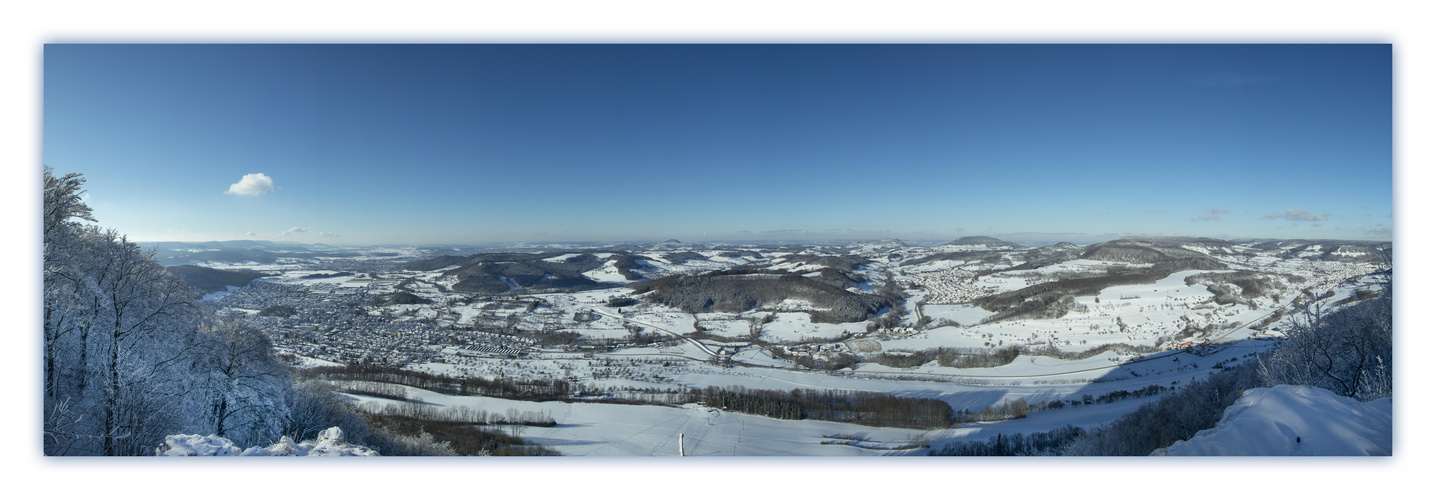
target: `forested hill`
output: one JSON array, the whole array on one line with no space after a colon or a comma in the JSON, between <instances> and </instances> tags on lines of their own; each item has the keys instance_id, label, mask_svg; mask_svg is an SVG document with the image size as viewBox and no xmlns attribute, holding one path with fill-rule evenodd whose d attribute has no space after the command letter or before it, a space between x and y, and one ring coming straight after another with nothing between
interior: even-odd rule
<instances>
[{"instance_id":1,"label":"forested hill","mask_svg":"<svg viewBox=\"0 0 1436 500\"><path fill-rule=\"evenodd\" d=\"M861 294L850 292L841 287L842 282L831 282L842 277L833 271L831 276L806 277L798 274L730 273L712 273L700 276L673 276L633 285L636 294L646 294L649 299L690 313L711 312L742 312L796 300L805 302L812 308L808 310L812 321L824 323L846 323L869 319L884 309L896 307L903 299L895 292Z\"/></svg>"},{"instance_id":2,"label":"forested hill","mask_svg":"<svg viewBox=\"0 0 1436 500\"><path fill-rule=\"evenodd\" d=\"M274 274L242 269L238 270L223 270L191 265L167 266L168 272L180 278L191 288L203 293L227 290L227 286L243 287L255 279L272 275Z\"/></svg>"},{"instance_id":3,"label":"forested hill","mask_svg":"<svg viewBox=\"0 0 1436 500\"><path fill-rule=\"evenodd\" d=\"M637 271L646 267L635 255L627 253L585 251L579 252L518 253L512 252L484 253L466 257L442 256L416 261L404 267L409 270L432 271L453 267L443 272L445 276L454 276L460 280L452 288L460 292L496 294L518 289L545 289L591 287L600 283L583 274L610 265L625 278L631 280L644 279Z\"/></svg>"},{"instance_id":4,"label":"forested hill","mask_svg":"<svg viewBox=\"0 0 1436 500\"><path fill-rule=\"evenodd\" d=\"M993 247L999 247L1022 248L1022 245L1005 241L997 238L985 236L965 236L957 239L949 243L951 245L977 245Z\"/></svg>"}]
</instances>

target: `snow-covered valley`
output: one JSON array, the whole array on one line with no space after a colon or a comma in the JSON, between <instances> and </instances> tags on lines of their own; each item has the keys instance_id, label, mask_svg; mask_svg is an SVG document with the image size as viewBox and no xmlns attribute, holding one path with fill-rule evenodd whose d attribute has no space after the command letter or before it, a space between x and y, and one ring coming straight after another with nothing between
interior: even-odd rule
<instances>
[{"instance_id":1,"label":"snow-covered valley","mask_svg":"<svg viewBox=\"0 0 1436 500\"><path fill-rule=\"evenodd\" d=\"M281 267L226 265L275 273L206 300L266 331L280 351L296 364L380 366L445 377L563 384L565 393L519 398L454 395L408 386L409 400L446 409L542 412L557 422L553 427L516 428L525 439L565 455L677 455L679 434L692 455L919 455L945 445L1003 434L1043 432L1064 426L1089 427L1110 422L1140 405L1269 350L1299 310L1343 308L1378 293L1384 264L1369 253L1330 255L1297 250L1303 244L1207 242L1137 241L1150 249L1201 254L1200 260L1137 262L1099 246L948 245L917 247L900 243L792 248L682 246L659 251L538 250L435 259L409 250L390 252L413 260L289 261ZM695 394L707 388L786 392L817 390L939 401L950 407L956 421L941 427L883 427L814 419L781 419L702 404ZM873 304L855 321L829 319L857 302ZM735 296L750 303L691 305L693 298ZM532 277L510 276L524 261L548 270ZM360 406L378 408L385 398L351 393ZM493 279L492 293L475 293L480 279Z\"/></svg>"}]
</instances>

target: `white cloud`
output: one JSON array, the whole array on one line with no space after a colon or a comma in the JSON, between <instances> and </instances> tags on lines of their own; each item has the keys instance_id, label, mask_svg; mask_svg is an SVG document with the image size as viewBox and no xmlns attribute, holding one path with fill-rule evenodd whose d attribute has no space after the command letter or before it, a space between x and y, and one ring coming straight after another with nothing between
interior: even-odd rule
<instances>
[{"instance_id":1,"label":"white cloud","mask_svg":"<svg viewBox=\"0 0 1436 500\"><path fill-rule=\"evenodd\" d=\"M318 232L317 235L321 237L338 237L339 235L335 233L329 232Z\"/></svg>"},{"instance_id":2,"label":"white cloud","mask_svg":"<svg viewBox=\"0 0 1436 500\"><path fill-rule=\"evenodd\" d=\"M239 182L232 184L225 193L226 194L249 196L257 196L264 193L273 191L274 187L273 179L262 173L254 173L244 175Z\"/></svg>"},{"instance_id":3,"label":"white cloud","mask_svg":"<svg viewBox=\"0 0 1436 500\"><path fill-rule=\"evenodd\" d=\"M1229 209L1207 207L1205 210L1206 214L1192 219L1192 221L1214 221L1218 222L1222 221L1222 216L1231 212Z\"/></svg>"},{"instance_id":4,"label":"white cloud","mask_svg":"<svg viewBox=\"0 0 1436 500\"><path fill-rule=\"evenodd\" d=\"M282 232L281 234L285 236L289 236L295 234L305 233L309 232L309 228L299 227L294 227Z\"/></svg>"},{"instance_id":5,"label":"white cloud","mask_svg":"<svg viewBox=\"0 0 1436 500\"><path fill-rule=\"evenodd\" d=\"M1331 214L1328 212L1320 214L1314 214L1304 209L1298 207L1296 208L1287 208L1284 214L1278 213L1267 214L1263 217L1271 219L1283 218L1290 221L1303 221L1310 222L1327 220Z\"/></svg>"}]
</instances>

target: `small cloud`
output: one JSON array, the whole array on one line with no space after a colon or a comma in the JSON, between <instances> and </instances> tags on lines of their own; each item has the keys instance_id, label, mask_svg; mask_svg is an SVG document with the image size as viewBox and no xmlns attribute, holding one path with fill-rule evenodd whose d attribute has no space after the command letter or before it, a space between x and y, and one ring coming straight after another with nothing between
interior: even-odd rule
<instances>
[{"instance_id":1,"label":"small cloud","mask_svg":"<svg viewBox=\"0 0 1436 500\"><path fill-rule=\"evenodd\" d=\"M1284 213L1274 213L1263 216L1268 219L1274 219L1283 218L1290 221L1301 221L1310 222L1327 220L1331 214L1328 212L1320 214L1314 214L1304 209L1299 207L1295 208L1287 208Z\"/></svg>"},{"instance_id":2,"label":"small cloud","mask_svg":"<svg viewBox=\"0 0 1436 500\"><path fill-rule=\"evenodd\" d=\"M245 233L245 236L250 237L255 237L259 236L258 233L251 231Z\"/></svg>"},{"instance_id":3,"label":"small cloud","mask_svg":"<svg viewBox=\"0 0 1436 500\"><path fill-rule=\"evenodd\" d=\"M339 237L340 235L330 232L319 232L315 234L320 237L331 238L335 237Z\"/></svg>"},{"instance_id":4,"label":"small cloud","mask_svg":"<svg viewBox=\"0 0 1436 500\"><path fill-rule=\"evenodd\" d=\"M1315 222L1311 224L1313 228L1314 227L1318 227L1322 226L1322 223L1320 222Z\"/></svg>"},{"instance_id":5,"label":"small cloud","mask_svg":"<svg viewBox=\"0 0 1436 500\"><path fill-rule=\"evenodd\" d=\"M1223 215L1230 213L1229 209L1207 207L1204 215L1191 219L1193 221L1209 221L1220 222Z\"/></svg>"},{"instance_id":6,"label":"small cloud","mask_svg":"<svg viewBox=\"0 0 1436 500\"><path fill-rule=\"evenodd\" d=\"M274 191L274 186L273 179L262 173L245 174L238 182L231 185L225 194L229 194L245 196L257 196L264 193Z\"/></svg>"},{"instance_id":7,"label":"small cloud","mask_svg":"<svg viewBox=\"0 0 1436 500\"><path fill-rule=\"evenodd\" d=\"M294 227L281 233L284 236L291 236L289 235L304 233L309 232L309 228L298 227Z\"/></svg>"},{"instance_id":8,"label":"small cloud","mask_svg":"<svg viewBox=\"0 0 1436 500\"><path fill-rule=\"evenodd\" d=\"M1382 224L1377 224L1377 225L1367 229L1364 232L1369 235L1382 238L1391 238L1393 234L1393 227Z\"/></svg>"}]
</instances>

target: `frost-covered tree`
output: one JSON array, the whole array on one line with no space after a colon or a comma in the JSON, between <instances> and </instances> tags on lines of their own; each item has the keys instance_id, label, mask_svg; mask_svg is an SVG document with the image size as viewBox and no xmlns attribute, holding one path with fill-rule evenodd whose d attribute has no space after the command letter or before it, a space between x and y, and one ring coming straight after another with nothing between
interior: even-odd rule
<instances>
[{"instance_id":1,"label":"frost-covered tree","mask_svg":"<svg viewBox=\"0 0 1436 500\"><path fill-rule=\"evenodd\" d=\"M44 298L43 337L45 450L47 454L126 455L147 454L162 436L195 424L194 374L190 370L199 343L191 292L143 250L115 232L84 223L93 219L81 199L83 178L75 173L56 178L47 166L44 172L44 251L43 264Z\"/></svg>"},{"instance_id":2,"label":"frost-covered tree","mask_svg":"<svg viewBox=\"0 0 1436 500\"><path fill-rule=\"evenodd\" d=\"M98 227L83 199L83 178L79 173L56 177L48 166L44 168L43 345L43 442L46 455L148 455L170 434L212 434L246 446L274 441L284 435L303 440L335 425L351 430L356 440L387 443L322 382L292 385L290 371L275 359L272 346L265 334L195 305L193 291L156 261L153 250L147 252L115 231ZM405 446L428 451L420 440Z\"/></svg>"},{"instance_id":3,"label":"frost-covered tree","mask_svg":"<svg viewBox=\"0 0 1436 500\"><path fill-rule=\"evenodd\" d=\"M328 383L318 380L310 380L288 386L283 396L288 411L281 430L281 434L296 440L310 439L325 429L334 426L350 429L351 434L366 435L368 427L362 419L341 396L333 392Z\"/></svg>"},{"instance_id":4,"label":"frost-covered tree","mask_svg":"<svg viewBox=\"0 0 1436 500\"><path fill-rule=\"evenodd\" d=\"M274 358L271 342L263 333L238 321L206 315L200 325L201 344L193 372L205 374L200 385L207 405L206 422L212 423L212 434L229 439L242 446L252 446L262 442L271 442L281 435L283 420L288 410L284 395L290 380L289 370Z\"/></svg>"},{"instance_id":5,"label":"frost-covered tree","mask_svg":"<svg viewBox=\"0 0 1436 500\"><path fill-rule=\"evenodd\" d=\"M134 244L122 237L108 240L99 257L104 264L104 280L99 283L100 324L96 325L100 336L96 350L102 354L100 380L107 384L103 399L105 424L104 454L113 455L147 451L153 442L125 443L150 437L161 438L167 430L156 430L172 424L169 412L177 410L192 386L191 374L182 370L185 356L195 356L198 341L191 300L192 294L184 284L166 271L153 258L152 253L143 252Z\"/></svg>"},{"instance_id":6,"label":"frost-covered tree","mask_svg":"<svg viewBox=\"0 0 1436 500\"><path fill-rule=\"evenodd\" d=\"M1392 395L1393 375L1392 288L1388 279L1382 286L1382 293L1376 297L1334 312L1319 309L1320 301L1314 301L1302 312L1293 316L1285 331L1286 337L1261 364L1263 374L1271 384L1310 385L1325 388L1339 395L1367 401Z\"/></svg>"},{"instance_id":7,"label":"frost-covered tree","mask_svg":"<svg viewBox=\"0 0 1436 500\"><path fill-rule=\"evenodd\" d=\"M83 284L83 273L75 266L80 263L74 251L79 242L79 227L82 221L94 221L90 210L81 200L83 178L78 174L69 174L62 177L54 177L47 165L44 169L43 220L43 255L42 266L44 290L44 317L42 322L44 347L45 396L47 400L58 396L57 358L61 353L62 338L76 331L82 325L74 316L84 313L78 309L77 297Z\"/></svg>"},{"instance_id":8,"label":"frost-covered tree","mask_svg":"<svg viewBox=\"0 0 1436 500\"><path fill-rule=\"evenodd\" d=\"M99 312L99 285L93 270L92 251L94 230L83 225L85 221L94 221L89 208L82 203L83 179L78 173L55 177L47 165L43 174L43 299L44 307L42 323L44 386L43 392L45 449L47 454L92 453L91 445L97 444L103 431L95 426L92 399L86 396L92 377L87 363L91 350L90 334L96 325Z\"/></svg>"}]
</instances>

